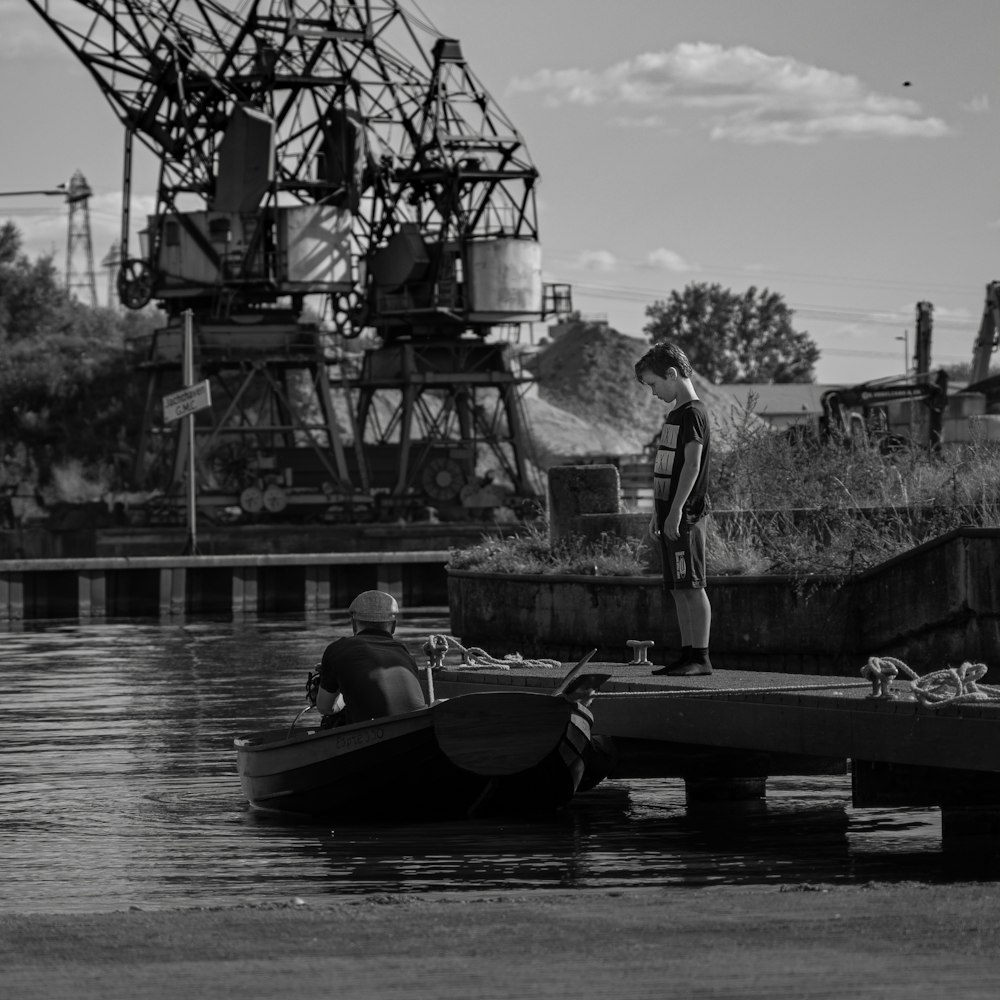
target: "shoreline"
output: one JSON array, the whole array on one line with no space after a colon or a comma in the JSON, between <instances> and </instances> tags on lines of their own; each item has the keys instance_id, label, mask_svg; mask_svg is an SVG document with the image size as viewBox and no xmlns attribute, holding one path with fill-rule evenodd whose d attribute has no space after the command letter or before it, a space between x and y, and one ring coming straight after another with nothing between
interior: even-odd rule
<instances>
[{"instance_id":1,"label":"shoreline","mask_svg":"<svg viewBox=\"0 0 1000 1000\"><path fill-rule=\"evenodd\" d=\"M310 893L288 900L204 907L55 914L0 913L0 994L16 999L90 997L142 1000L173 996L274 998L291 991L358 997L692 997L940 997L945 989L962 998L994 996L1000 970L999 887L990 881L938 885L908 882L900 884L676 887L649 889L388 893L332 898Z\"/></svg>"}]
</instances>

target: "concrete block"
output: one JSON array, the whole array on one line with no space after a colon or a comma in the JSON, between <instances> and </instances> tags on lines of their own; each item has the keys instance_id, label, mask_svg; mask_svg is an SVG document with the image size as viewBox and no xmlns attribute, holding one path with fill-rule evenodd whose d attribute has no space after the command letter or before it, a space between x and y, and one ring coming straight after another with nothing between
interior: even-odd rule
<instances>
[{"instance_id":1,"label":"concrete block","mask_svg":"<svg viewBox=\"0 0 1000 1000\"><path fill-rule=\"evenodd\" d=\"M553 541L571 534L573 519L584 514L617 514L620 509L620 481L617 467L610 465L588 465L584 466L554 466L548 470L549 514L550 537Z\"/></svg>"}]
</instances>

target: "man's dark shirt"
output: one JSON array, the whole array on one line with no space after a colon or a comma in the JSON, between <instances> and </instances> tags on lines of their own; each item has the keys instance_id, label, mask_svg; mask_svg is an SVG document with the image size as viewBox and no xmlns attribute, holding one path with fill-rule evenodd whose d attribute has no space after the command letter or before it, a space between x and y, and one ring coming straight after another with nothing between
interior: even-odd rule
<instances>
[{"instance_id":1,"label":"man's dark shirt","mask_svg":"<svg viewBox=\"0 0 1000 1000\"><path fill-rule=\"evenodd\" d=\"M413 711L426 706L419 680L418 666L404 645L387 633L376 629L366 629L353 636L339 639L329 645L323 655L320 669L321 687L330 693L342 692L345 703L345 722L350 723Z\"/></svg>"}]
</instances>

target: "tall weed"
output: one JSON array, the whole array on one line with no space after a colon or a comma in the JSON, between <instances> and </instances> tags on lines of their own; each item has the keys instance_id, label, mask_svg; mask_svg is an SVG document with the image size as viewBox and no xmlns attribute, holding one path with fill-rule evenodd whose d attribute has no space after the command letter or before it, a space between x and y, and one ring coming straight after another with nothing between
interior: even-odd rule
<instances>
[{"instance_id":1,"label":"tall weed","mask_svg":"<svg viewBox=\"0 0 1000 1000\"><path fill-rule=\"evenodd\" d=\"M807 433L777 433L745 419L737 429L731 445L717 457L713 472L712 495L718 541L747 553L754 552L768 573L856 573L962 525L1000 526L1000 444L983 439L933 452L915 445L886 452L875 443L820 442Z\"/></svg>"}]
</instances>

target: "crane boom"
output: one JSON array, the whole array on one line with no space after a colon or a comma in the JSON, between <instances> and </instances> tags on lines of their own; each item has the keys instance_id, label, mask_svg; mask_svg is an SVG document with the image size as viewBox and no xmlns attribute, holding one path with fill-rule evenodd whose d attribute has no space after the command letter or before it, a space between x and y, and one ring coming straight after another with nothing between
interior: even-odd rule
<instances>
[{"instance_id":1,"label":"crane boom","mask_svg":"<svg viewBox=\"0 0 1000 1000\"><path fill-rule=\"evenodd\" d=\"M339 330L350 337L382 315L384 332L408 326L399 313L416 309L481 325L509 319L499 309L462 302L454 293L441 302L427 300L428 287L451 289L465 280L462 258L470 242L520 241L518 265L539 272L527 296L512 309L512 318L539 319L544 311L539 259L525 248L538 238L534 188L538 176L519 134L466 64L459 43L438 33L394 1L249 0L233 7L209 0L27 0L91 73L126 130L126 191L131 186L131 143L138 140L154 154L160 166L156 213L150 218L145 250L138 258L130 249L127 208L122 231L126 305L141 306L151 297L167 301L173 315L206 297L230 307L271 301L283 294L328 292L340 307ZM303 229L327 238L324 252L337 258L324 274L288 276L280 260ZM423 284L422 295L374 296L403 284Z\"/></svg>"}]
</instances>

